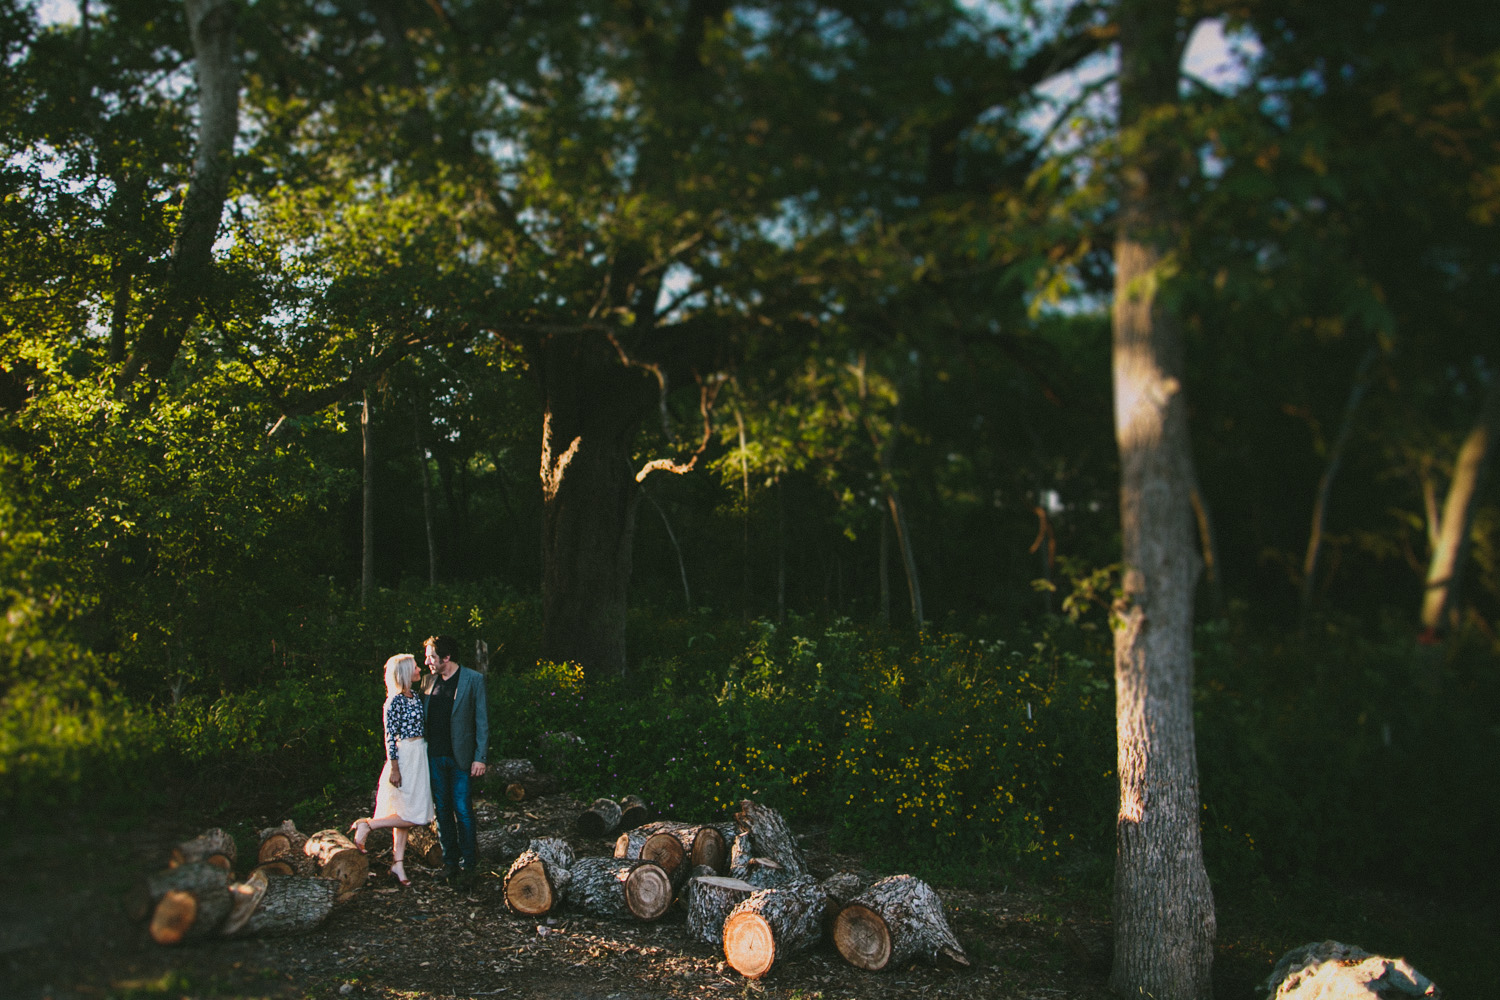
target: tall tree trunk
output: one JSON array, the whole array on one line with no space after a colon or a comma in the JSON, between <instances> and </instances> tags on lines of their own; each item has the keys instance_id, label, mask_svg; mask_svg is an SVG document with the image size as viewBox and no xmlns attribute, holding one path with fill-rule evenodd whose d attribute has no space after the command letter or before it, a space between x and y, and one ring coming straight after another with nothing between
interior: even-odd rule
<instances>
[{"instance_id":1,"label":"tall tree trunk","mask_svg":"<svg viewBox=\"0 0 1500 1000\"><path fill-rule=\"evenodd\" d=\"M1427 574L1421 612L1424 640L1433 641L1443 630L1447 613L1455 604L1480 487L1500 434L1500 378L1489 387L1478 419L1460 449L1442 511Z\"/></svg>"},{"instance_id":2,"label":"tall tree trunk","mask_svg":"<svg viewBox=\"0 0 1500 1000\"><path fill-rule=\"evenodd\" d=\"M1123 589L1114 617L1118 773L1120 785L1114 912L1115 944L1111 986L1121 996L1179 1000L1205 1000L1211 996L1210 976L1215 925L1212 895L1202 858L1192 698L1193 590L1202 565L1195 550L1190 496L1195 482L1182 386L1182 335L1157 293L1177 240L1170 205L1177 170L1172 139L1142 132L1176 101L1182 38L1170 0L1121 0L1116 13L1120 34L1120 127L1133 151L1123 168L1116 242L1112 348L1116 430L1121 466Z\"/></svg>"},{"instance_id":3,"label":"tall tree trunk","mask_svg":"<svg viewBox=\"0 0 1500 1000\"><path fill-rule=\"evenodd\" d=\"M748 457L746 432L742 414L737 406L735 411L738 433L743 494L742 531L742 618L748 622L750 615L750 568L749 559L750 537L750 491L748 473Z\"/></svg>"},{"instance_id":4,"label":"tall tree trunk","mask_svg":"<svg viewBox=\"0 0 1500 1000\"><path fill-rule=\"evenodd\" d=\"M877 620L883 625L888 625L891 618L891 595L889 565L889 551L890 523L883 511L879 516L879 536L877 577L879 587Z\"/></svg>"},{"instance_id":5,"label":"tall tree trunk","mask_svg":"<svg viewBox=\"0 0 1500 1000\"><path fill-rule=\"evenodd\" d=\"M1300 595L1300 607L1304 614L1311 610L1315 596L1316 574L1326 516L1327 506L1333 483L1341 467L1343 457L1351 435L1357 410L1371 383L1371 372L1379 354L1378 346L1372 346L1365 353L1358 364L1342 416L1339 430L1330 451L1326 467L1320 479L1314 505L1307 549L1305 554Z\"/></svg>"},{"instance_id":6,"label":"tall tree trunk","mask_svg":"<svg viewBox=\"0 0 1500 1000\"><path fill-rule=\"evenodd\" d=\"M122 387L131 385L145 368L159 379L174 361L188 326L199 311L202 291L211 276L212 254L228 189L234 140L237 132L239 73L234 48L235 0L186 0L186 13L195 59L195 77L199 88L197 148L169 262L166 287L144 325L135 351L127 358L119 380Z\"/></svg>"},{"instance_id":7,"label":"tall tree trunk","mask_svg":"<svg viewBox=\"0 0 1500 1000\"><path fill-rule=\"evenodd\" d=\"M685 609L688 613L692 613L693 607L688 577L686 572L685 563L680 546L664 509L651 493L647 491L643 482L638 486L643 494L649 500L661 519L674 553L678 566L684 593Z\"/></svg>"},{"instance_id":8,"label":"tall tree trunk","mask_svg":"<svg viewBox=\"0 0 1500 1000\"><path fill-rule=\"evenodd\" d=\"M627 671L625 625L635 517L640 493L633 471L631 445L636 429L657 400L656 388L639 370L622 367L599 337L557 334L550 337L538 352L544 411L541 474L543 497L542 657L550 660L578 662L590 676L624 675Z\"/></svg>"},{"instance_id":9,"label":"tall tree trunk","mask_svg":"<svg viewBox=\"0 0 1500 1000\"><path fill-rule=\"evenodd\" d=\"M437 559L430 477L429 461L422 443L422 425L420 408L414 405L413 410L415 455L420 468L420 482L424 523L428 557L429 579L429 587L435 587L437 582Z\"/></svg>"},{"instance_id":10,"label":"tall tree trunk","mask_svg":"<svg viewBox=\"0 0 1500 1000\"><path fill-rule=\"evenodd\" d=\"M367 389L363 395L361 414L362 470L362 524L361 547L361 585L360 589L361 605L364 606L375 586L374 563L374 465L373 430L371 422L370 394Z\"/></svg>"},{"instance_id":11,"label":"tall tree trunk","mask_svg":"<svg viewBox=\"0 0 1500 1000\"><path fill-rule=\"evenodd\" d=\"M886 494L887 504L900 552L907 585L911 613L914 627L920 631L925 621L923 601L918 573L903 504L898 490L892 482Z\"/></svg>"}]
</instances>

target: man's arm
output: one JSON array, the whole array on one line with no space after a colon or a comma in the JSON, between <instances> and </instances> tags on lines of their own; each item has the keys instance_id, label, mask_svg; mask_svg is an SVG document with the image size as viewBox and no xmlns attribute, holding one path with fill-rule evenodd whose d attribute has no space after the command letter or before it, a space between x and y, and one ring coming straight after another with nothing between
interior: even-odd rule
<instances>
[{"instance_id":1,"label":"man's arm","mask_svg":"<svg viewBox=\"0 0 1500 1000\"><path fill-rule=\"evenodd\" d=\"M475 748L474 761L471 767L471 777L483 777L487 769L486 763L489 733L488 724L487 691L484 676L475 670L474 674L477 684L475 711Z\"/></svg>"}]
</instances>

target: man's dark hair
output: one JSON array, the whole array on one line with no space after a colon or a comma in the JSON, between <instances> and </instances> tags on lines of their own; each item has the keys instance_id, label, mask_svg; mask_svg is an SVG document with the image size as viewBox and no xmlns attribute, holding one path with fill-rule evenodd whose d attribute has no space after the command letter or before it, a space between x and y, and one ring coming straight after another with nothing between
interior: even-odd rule
<instances>
[{"instance_id":1,"label":"man's dark hair","mask_svg":"<svg viewBox=\"0 0 1500 1000\"><path fill-rule=\"evenodd\" d=\"M447 659L452 659L456 661L459 653L459 647L457 641L448 635L440 635L427 638L424 642L424 646L431 645L438 660Z\"/></svg>"}]
</instances>

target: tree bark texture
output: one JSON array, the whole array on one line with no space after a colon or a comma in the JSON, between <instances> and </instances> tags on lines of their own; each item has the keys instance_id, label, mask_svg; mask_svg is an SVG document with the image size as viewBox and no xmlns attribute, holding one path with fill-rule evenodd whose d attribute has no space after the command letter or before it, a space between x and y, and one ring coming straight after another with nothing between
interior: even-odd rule
<instances>
[{"instance_id":1,"label":"tree bark texture","mask_svg":"<svg viewBox=\"0 0 1500 1000\"><path fill-rule=\"evenodd\" d=\"M811 949L821 940L828 907L827 896L816 882L807 878L780 888L760 890L736 906L725 920L722 932L726 959L729 965L748 978L757 980L771 970L775 963Z\"/></svg>"},{"instance_id":2,"label":"tree bark texture","mask_svg":"<svg viewBox=\"0 0 1500 1000\"><path fill-rule=\"evenodd\" d=\"M687 901L686 927L689 939L718 947L723 945L723 925L730 912L740 903L758 891L756 887L742 880L714 875L695 877L689 880L686 891Z\"/></svg>"},{"instance_id":3,"label":"tree bark texture","mask_svg":"<svg viewBox=\"0 0 1500 1000\"><path fill-rule=\"evenodd\" d=\"M941 900L926 883L909 875L899 875L880 880L841 909L834 923L833 940L842 955L857 968L873 971L899 968L912 959L919 957L933 965L941 960L968 967L970 961L945 918Z\"/></svg>"},{"instance_id":4,"label":"tree bark texture","mask_svg":"<svg viewBox=\"0 0 1500 1000\"><path fill-rule=\"evenodd\" d=\"M331 912L339 892L339 881L328 878L309 878L261 873L251 877L265 879L265 888L255 909L238 929L234 931L234 936L254 936L304 932L321 924Z\"/></svg>"},{"instance_id":5,"label":"tree bark texture","mask_svg":"<svg viewBox=\"0 0 1500 1000\"><path fill-rule=\"evenodd\" d=\"M544 411L541 478L543 491L542 584L543 626L541 657L556 662L577 662L592 676L623 676L626 671L625 618L636 512L640 494L632 463L632 440L642 418L650 411L659 391L645 372L624 366L601 334L551 336L538 352Z\"/></svg>"},{"instance_id":6,"label":"tree bark texture","mask_svg":"<svg viewBox=\"0 0 1500 1000\"><path fill-rule=\"evenodd\" d=\"M739 811L734 815L738 832L748 833L751 856L774 859L791 875L803 875L808 873L807 861L794 835L779 811L749 799L741 800Z\"/></svg>"},{"instance_id":7,"label":"tree bark texture","mask_svg":"<svg viewBox=\"0 0 1500 1000\"><path fill-rule=\"evenodd\" d=\"M1421 622L1428 635L1435 635L1442 630L1446 612L1454 603L1480 488L1500 434L1500 381L1489 387L1479 418L1460 449L1445 500L1427 575L1421 613Z\"/></svg>"},{"instance_id":8,"label":"tree bark texture","mask_svg":"<svg viewBox=\"0 0 1500 1000\"><path fill-rule=\"evenodd\" d=\"M149 926L149 934L158 945L172 945L209 936L217 930L232 909L233 897L226 882L224 886L169 890L156 904Z\"/></svg>"},{"instance_id":9,"label":"tree bark texture","mask_svg":"<svg viewBox=\"0 0 1500 1000\"><path fill-rule=\"evenodd\" d=\"M171 867L193 862L207 862L228 871L233 871L237 852L234 840L227 832L219 828L212 828L190 840L179 843L171 850L169 861Z\"/></svg>"},{"instance_id":10,"label":"tree bark texture","mask_svg":"<svg viewBox=\"0 0 1500 1000\"><path fill-rule=\"evenodd\" d=\"M568 892L568 901L590 915L612 919L653 921L665 914L673 901L673 889L669 876L660 866L648 861L595 857L589 857L576 860L570 871L572 881Z\"/></svg>"},{"instance_id":11,"label":"tree bark texture","mask_svg":"<svg viewBox=\"0 0 1500 1000\"><path fill-rule=\"evenodd\" d=\"M593 837L606 837L617 829L623 812L617 802L608 798L598 798L577 818L576 825L581 834Z\"/></svg>"},{"instance_id":12,"label":"tree bark texture","mask_svg":"<svg viewBox=\"0 0 1500 1000\"><path fill-rule=\"evenodd\" d=\"M1123 591L1114 613L1117 744L1119 786L1112 987L1117 994L1172 1000L1206 1000L1211 994L1210 972L1215 925L1212 895L1202 860L1192 700L1192 596L1201 565L1194 546L1190 496L1195 481L1182 386L1183 336L1158 291L1171 267L1177 236L1170 206L1177 171L1174 140L1140 131L1174 112L1182 44L1176 21L1176 5L1166 0L1124 0L1118 8L1121 60L1121 130L1135 150L1123 165L1116 244L1112 350L1116 431L1121 467Z\"/></svg>"},{"instance_id":13,"label":"tree bark texture","mask_svg":"<svg viewBox=\"0 0 1500 1000\"><path fill-rule=\"evenodd\" d=\"M556 838L534 839L511 865L504 879L503 894L507 905L513 912L528 916L546 915L562 903L571 879L569 871L575 860L571 847L563 840Z\"/></svg>"}]
</instances>

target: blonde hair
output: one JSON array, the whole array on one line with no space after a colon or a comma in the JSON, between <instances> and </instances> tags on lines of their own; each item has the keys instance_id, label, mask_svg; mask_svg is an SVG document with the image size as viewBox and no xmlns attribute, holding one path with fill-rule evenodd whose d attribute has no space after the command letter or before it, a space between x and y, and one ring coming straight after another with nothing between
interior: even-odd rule
<instances>
[{"instance_id":1,"label":"blonde hair","mask_svg":"<svg viewBox=\"0 0 1500 1000\"><path fill-rule=\"evenodd\" d=\"M411 685L417 673L416 661L413 655L404 653L391 656L385 663L384 672L387 695L392 697L398 693L410 696L411 692Z\"/></svg>"}]
</instances>

